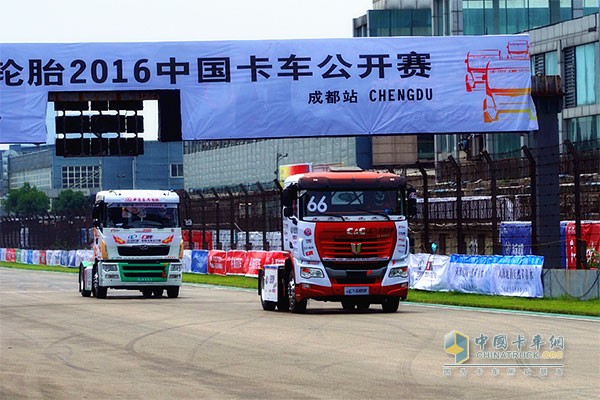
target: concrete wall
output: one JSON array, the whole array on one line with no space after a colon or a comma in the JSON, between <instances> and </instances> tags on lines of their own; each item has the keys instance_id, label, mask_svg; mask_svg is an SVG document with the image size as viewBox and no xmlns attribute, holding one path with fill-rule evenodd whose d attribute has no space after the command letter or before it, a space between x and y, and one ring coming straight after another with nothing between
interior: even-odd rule
<instances>
[{"instance_id":1,"label":"concrete wall","mask_svg":"<svg viewBox=\"0 0 600 400\"><path fill-rule=\"evenodd\" d=\"M544 298L557 298L566 295L582 300L600 299L600 270L567 270L545 269L542 275L544 290Z\"/></svg>"}]
</instances>

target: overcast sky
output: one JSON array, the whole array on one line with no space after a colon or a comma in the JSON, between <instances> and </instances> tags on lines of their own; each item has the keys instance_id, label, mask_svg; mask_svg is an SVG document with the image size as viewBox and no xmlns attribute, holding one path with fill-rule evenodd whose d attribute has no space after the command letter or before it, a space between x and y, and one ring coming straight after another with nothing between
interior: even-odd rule
<instances>
[{"instance_id":1,"label":"overcast sky","mask_svg":"<svg viewBox=\"0 0 600 400\"><path fill-rule=\"evenodd\" d=\"M0 43L16 43L112 42L194 41L215 40L278 39L331 38L352 38L352 19L365 14L367 10L372 9L372 0L152 0L105 0L97 1L75 0L27 0L15 1L5 0L0 7ZM0 150L9 147L0 143Z\"/></svg>"},{"instance_id":2,"label":"overcast sky","mask_svg":"<svg viewBox=\"0 0 600 400\"><path fill-rule=\"evenodd\" d=\"M372 0L149 0L105 0L97 1L75 0L25 0L15 1L5 0L0 7L0 43L21 42L82 42L183 41L261 39L343 38L352 36L352 18L366 14L367 10L372 8Z\"/></svg>"}]
</instances>

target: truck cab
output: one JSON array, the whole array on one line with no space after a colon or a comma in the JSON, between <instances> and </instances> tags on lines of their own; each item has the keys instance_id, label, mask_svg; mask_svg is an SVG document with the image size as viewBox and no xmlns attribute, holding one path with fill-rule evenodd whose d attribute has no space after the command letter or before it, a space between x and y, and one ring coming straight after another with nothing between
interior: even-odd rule
<instances>
[{"instance_id":1,"label":"truck cab","mask_svg":"<svg viewBox=\"0 0 600 400\"><path fill-rule=\"evenodd\" d=\"M93 245L94 261L80 264L79 285L81 294L85 297L93 295L98 298L106 298L108 288L138 290L146 297L154 296L161 297L165 289L169 298L178 297L183 272L182 267L183 245L179 217L179 197L174 191L148 190L110 190L97 193L95 203L92 210L94 239Z\"/></svg>"},{"instance_id":2,"label":"truck cab","mask_svg":"<svg viewBox=\"0 0 600 400\"><path fill-rule=\"evenodd\" d=\"M408 201L405 178L394 174L360 171L344 172L315 172L293 175L285 180L282 193L284 249L288 255L285 265L279 267L276 276L273 268L267 265L260 277L259 291L264 309L288 309L294 312L305 312L308 298L318 301L339 301L344 309L367 309L372 304L381 304L385 312L396 312L400 301L408 296L408 261L409 247L407 215L416 207L414 199Z\"/></svg>"}]
</instances>

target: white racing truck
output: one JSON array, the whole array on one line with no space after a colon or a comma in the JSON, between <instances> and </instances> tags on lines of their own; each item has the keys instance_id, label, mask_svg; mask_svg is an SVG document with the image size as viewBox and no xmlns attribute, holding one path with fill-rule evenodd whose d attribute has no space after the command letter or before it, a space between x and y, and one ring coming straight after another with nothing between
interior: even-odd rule
<instances>
[{"instance_id":1,"label":"white racing truck","mask_svg":"<svg viewBox=\"0 0 600 400\"><path fill-rule=\"evenodd\" d=\"M178 210L179 206L179 197L174 191L150 190L112 190L98 192L92 213L94 237L93 247L95 260L88 262L82 262L79 268L79 290L82 296L89 297L93 294L97 298L106 298L108 289L119 289L138 290L146 297L161 297L165 289L169 298L178 297L182 279L183 268L182 264L183 246Z\"/></svg>"}]
</instances>

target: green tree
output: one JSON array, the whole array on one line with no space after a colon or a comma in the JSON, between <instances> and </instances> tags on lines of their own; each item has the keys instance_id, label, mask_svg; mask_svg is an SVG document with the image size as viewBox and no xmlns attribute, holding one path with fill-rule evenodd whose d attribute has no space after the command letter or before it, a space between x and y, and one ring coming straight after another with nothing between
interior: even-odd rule
<instances>
[{"instance_id":1,"label":"green tree","mask_svg":"<svg viewBox=\"0 0 600 400\"><path fill-rule=\"evenodd\" d=\"M56 200L53 201L52 208L52 212L56 214L60 214L82 210L89 208L90 206L89 202L82 192L69 189L67 189L60 192Z\"/></svg>"},{"instance_id":2,"label":"green tree","mask_svg":"<svg viewBox=\"0 0 600 400\"><path fill-rule=\"evenodd\" d=\"M5 211L10 214L29 216L43 214L47 212L50 204L48 196L43 192L32 186L27 182L21 188L12 190L9 193L5 202Z\"/></svg>"}]
</instances>

